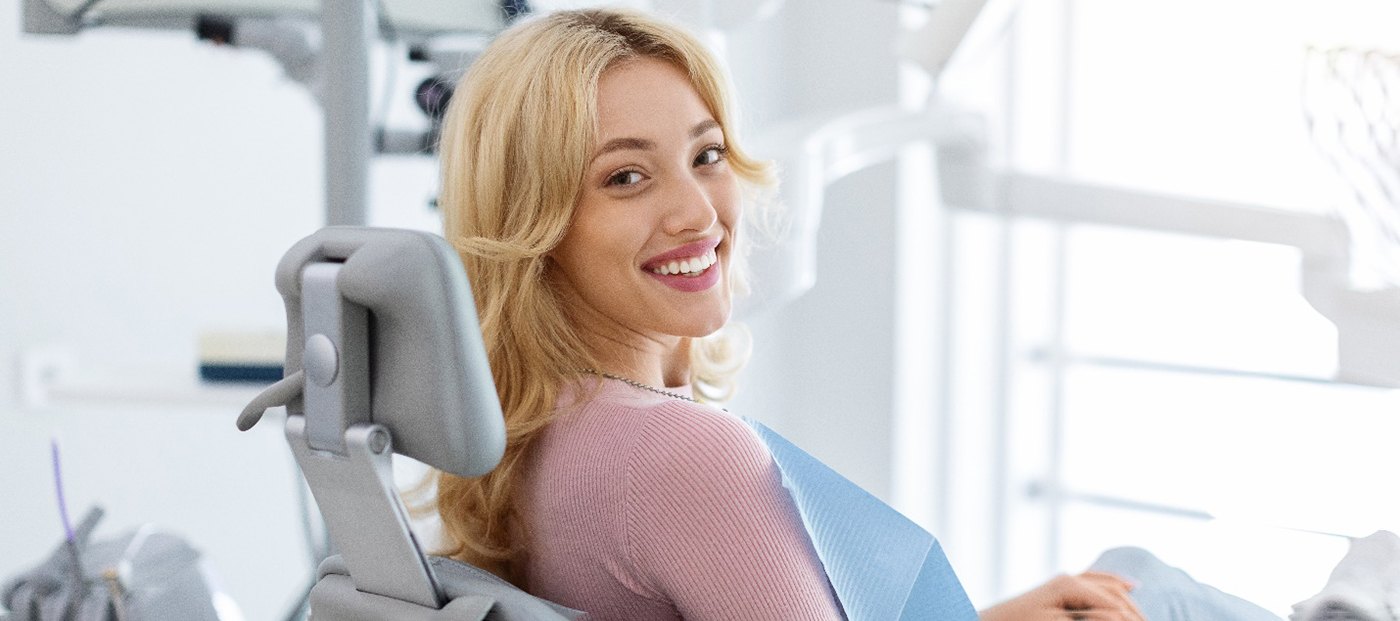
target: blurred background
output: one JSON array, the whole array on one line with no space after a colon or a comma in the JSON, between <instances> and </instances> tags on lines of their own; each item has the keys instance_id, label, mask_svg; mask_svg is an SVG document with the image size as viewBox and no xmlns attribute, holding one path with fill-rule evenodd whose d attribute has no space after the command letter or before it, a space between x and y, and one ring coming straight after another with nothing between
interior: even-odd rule
<instances>
[{"instance_id":1,"label":"blurred background","mask_svg":"<svg viewBox=\"0 0 1400 621\"><path fill-rule=\"evenodd\" d=\"M1396 253L1396 82L1400 4L1390 0L985 1L772 0L754 3L633 1L701 31L729 66L743 113L740 138L782 166L782 200L798 223L784 243L815 245L814 256L774 246L798 268L758 276L784 293L745 307L755 352L731 410L764 421L936 534L979 608L1061 572L1079 572L1107 547L1133 544L1281 615L1320 589L1351 537L1400 528L1400 313ZM203 19L121 19L123 3L34 0L60 14L84 11L95 25L67 34L26 33L24 0L0 0L0 525L0 581L37 563L64 537L50 466L50 438L61 445L69 511L100 504L107 512L98 537L150 522L190 539L248 619L282 619L306 590L314 568L300 478L277 424L238 434L232 420L263 383L208 380L211 361L280 359L284 314L271 277L288 246L328 222L325 110L282 39L237 38L238 23L209 8ZM419 151L433 124L417 102L427 83L464 62L505 22L496 5L463 9L463 30L422 46L412 9L384 0L368 59L369 115L380 151L366 163L363 223L438 231L436 159ZM926 44L949 31L924 27L941 12L972 6L974 18L942 57ZM316 32L268 18L258 28L316 43ZM595 3L529 1L536 12Z\"/></svg>"}]
</instances>

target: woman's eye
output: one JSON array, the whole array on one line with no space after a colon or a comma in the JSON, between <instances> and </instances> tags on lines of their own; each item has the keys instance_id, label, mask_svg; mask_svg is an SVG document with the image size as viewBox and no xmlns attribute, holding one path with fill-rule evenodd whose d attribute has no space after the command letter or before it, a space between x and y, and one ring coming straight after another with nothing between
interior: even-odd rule
<instances>
[{"instance_id":1,"label":"woman's eye","mask_svg":"<svg viewBox=\"0 0 1400 621\"><path fill-rule=\"evenodd\" d=\"M608 178L606 185L613 186L627 186L634 185L642 180L642 174L636 171L622 171L615 174Z\"/></svg>"},{"instance_id":2,"label":"woman's eye","mask_svg":"<svg viewBox=\"0 0 1400 621\"><path fill-rule=\"evenodd\" d=\"M701 166L714 164L724 159L727 151L724 147L718 146L708 147L698 155L694 163L697 166Z\"/></svg>"}]
</instances>

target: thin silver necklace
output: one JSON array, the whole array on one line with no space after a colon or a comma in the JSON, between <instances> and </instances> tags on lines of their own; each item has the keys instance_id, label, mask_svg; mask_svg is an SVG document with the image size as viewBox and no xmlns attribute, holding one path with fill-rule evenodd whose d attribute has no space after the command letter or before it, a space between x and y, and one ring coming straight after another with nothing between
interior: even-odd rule
<instances>
[{"instance_id":1,"label":"thin silver necklace","mask_svg":"<svg viewBox=\"0 0 1400 621\"><path fill-rule=\"evenodd\" d=\"M691 402L698 403L696 399L682 394L658 388L627 378L608 373L602 372L592 369L582 369L583 373L599 376L604 378L622 382L636 388L673 398Z\"/></svg>"}]
</instances>

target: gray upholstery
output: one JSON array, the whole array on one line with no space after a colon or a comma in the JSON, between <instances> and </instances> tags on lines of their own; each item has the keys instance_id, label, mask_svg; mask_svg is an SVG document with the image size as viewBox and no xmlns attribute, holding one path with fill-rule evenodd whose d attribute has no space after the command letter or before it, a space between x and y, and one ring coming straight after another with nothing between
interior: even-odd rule
<instances>
[{"instance_id":1,"label":"gray upholstery","mask_svg":"<svg viewBox=\"0 0 1400 621\"><path fill-rule=\"evenodd\" d=\"M277 268L276 285L285 302L287 314L287 371L301 369L303 346L302 272L309 263L342 263L337 287L346 301L369 310L371 340L369 421L391 427L397 452L460 476L476 476L493 470L505 447L504 425L485 354L466 275L454 250L440 236L414 231L352 227L327 227L300 241L286 253ZM288 404L288 414L303 414L299 399Z\"/></svg>"},{"instance_id":2,"label":"gray upholstery","mask_svg":"<svg viewBox=\"0 0 1400 621\"><path fill-rule=\"evenodd\" d=\"M285 378L255 399L239 417L238 428L248 430L269 406L287 405L286 440L313 493L338 555L323 564L309 599L315 620L529 621L583 618L584 614L540 600L482 570L422 553L393 482L391 454L400 453L445 471L468 477L487 473L497 465L505 446L504 423L481 337L467 279L458 256L442 238L424 232L360 227L329 227L295 244L278 264L277 287L287 307L288 331Z\"/></svg>"},{"instance_id":3,"label":"gray upholstery","mask_svg":"<svg viewBox=\"0 0 1400 621\"><path fill-rule=\"evenodd\" d=\"M476 567L441 557L430 557L430 563L449 600L460 608L452 609L455 614L477 614L479 619L490 621L529 621L537 619L575 619L583 617L581 613L530 595L492 574ZM402 613L404 602L363 594L352 595L344 589L353 587L348 580L348 572L341 557L334 556L327 559L319 566L317 586L312 595L313 606L320 600L325 610L334 607L338 610L348 602L359 604L356 614L361 610L382 611L386 613ZM391 615L367 617L351 616L352 619L397 619L403 617ZM440 619L457 619L461 617L444 616Z\"/></svg>"}]
</instances>

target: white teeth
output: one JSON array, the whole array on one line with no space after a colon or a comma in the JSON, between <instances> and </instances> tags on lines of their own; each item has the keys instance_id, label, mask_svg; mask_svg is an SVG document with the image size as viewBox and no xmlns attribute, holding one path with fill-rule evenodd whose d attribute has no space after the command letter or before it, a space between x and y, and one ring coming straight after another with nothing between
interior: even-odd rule
<instances>
[{"instance_id":1,"label":"white teeth","mask_svg":"<svg viewBox=\"0 0 1400 621\"><path fill-rule=\"evenodd\" d=\"M662 275L698 274L716 263L718 259L713 249L700 256L670 261L652 269L654 273Z\"/></svg>"}]
</instances>

